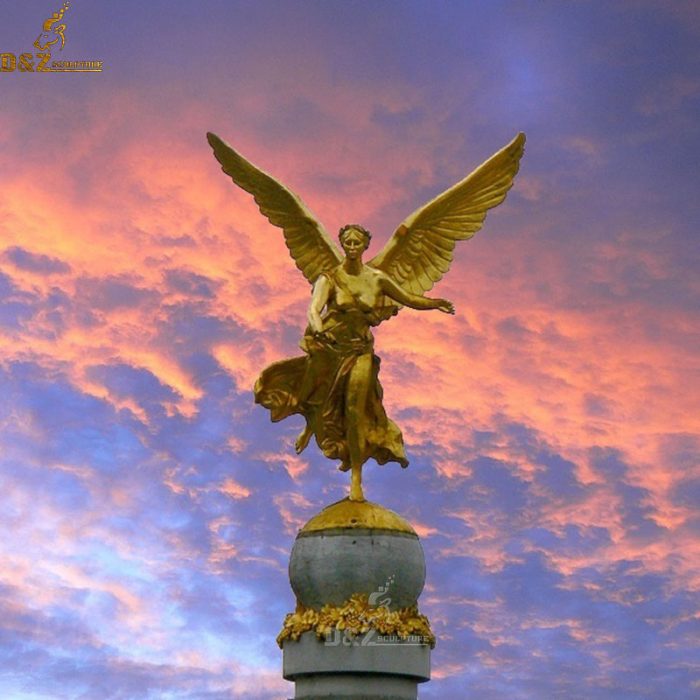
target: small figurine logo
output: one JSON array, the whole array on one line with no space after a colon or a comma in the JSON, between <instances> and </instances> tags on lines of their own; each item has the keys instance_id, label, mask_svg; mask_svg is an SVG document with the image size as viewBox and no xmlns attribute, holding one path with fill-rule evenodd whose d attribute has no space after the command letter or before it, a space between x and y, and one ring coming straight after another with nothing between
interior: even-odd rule
<instances>
[{"instance_id":1,"label":"small figurine logo","mask_svg":"<svg viewBox=\"0 0 700 700\"><path fill-rule=\"evenodd\" d=\"M57 50L62 52L66 44L66 25L63 21L64 16L70 7L70 1L66 0L60 8L44 21L42 31L36 39L33 45L38 53L0 53L0 73L9 73L17 70L22 73L49 72L103 72L103 60L84 60L80 61L64 60L52 60L52 51Z\"/></svg>"},{"instance_id":2,"label":"small figurine logo","mask_svg":"<svg viewBox=\"0 0 700 700\"><path fill-rule=\"evenodd\" d=\"M390 596L383 594L387 594L391 586L395 580L395 576L391 575L387 580L384 586L379 586L377 590L369 595L368 599L368 603L370 607L382 608L383 607L388 610L392 600Z\"/></svg>"},{"instance_id":3,"label":"small figurine logo","mask_svg":"<svg viewBox=\"0 0 700 700\"><path fill-rule=\"evenodd\" d=\"M34 46L40 51L49 51L51 46L55 45L60 39L61 43L59 50L63 49L65 45L65 36L66 24L58 24L69 7L69 3L67 0L61 8L44 22L43 31L34 42Z\"/></svg>"}]
</instances>

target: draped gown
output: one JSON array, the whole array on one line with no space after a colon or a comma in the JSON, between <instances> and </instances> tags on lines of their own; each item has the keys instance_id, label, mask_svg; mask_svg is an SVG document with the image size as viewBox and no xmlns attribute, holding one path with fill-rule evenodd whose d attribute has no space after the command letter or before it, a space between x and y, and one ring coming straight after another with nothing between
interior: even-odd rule
<instances>
[{"instance_id":1,"label":"draped gown","mask_svg":"<svg viewBox=\"0 0 700 700\"><path fill-rule=\"evenodd\" d=\"M324 273L329 283L329 295L322 321L322 332L315 335L308 326L300 344L306 355L273 363L262 372L255 385L255 401L270 410L272 421L279 421L294 413L303 415L324 455L329 458L341 460L343 469L350 467L350 454L348 444L348 402L353 400L349 387L350 374L356 366L354 381L365 382L366 398L362 405L355 407L361 416L362 462L373 457L380 465L393 460L405 468L408 464L400 430L387 416L382 403L383 391L378 377L380 360L373 352L374 338L369 328L385 318L378 309L381 290L358 286L340 264L332 273Z\"/></svg>"}]
</instances>

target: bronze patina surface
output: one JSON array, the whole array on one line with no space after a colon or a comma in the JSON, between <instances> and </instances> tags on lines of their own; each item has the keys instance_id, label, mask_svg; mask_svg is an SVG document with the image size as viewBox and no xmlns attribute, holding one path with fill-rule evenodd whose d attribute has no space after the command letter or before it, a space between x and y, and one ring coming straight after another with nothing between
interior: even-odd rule
<instances>
[{"instance_id":1,"label":"bronze patina surface","mask_svg":"<svg viewBox=\"0 0 700 700\"><path fill-rule=\"evenodd\" d=\"M251 163L211 132L207 137L222 168L238 186L252 194L261 211L271 223L283 230L285 241L296 264L313 288L307 327L300 344L305 355L274 363L264 370L255 385L255 400L270 410L273 422L297 413L305 417L306 424L295 445L298 453L305 449L313 435L324 456L340 462L340 470L351 472L350 500L363 502L362 467L371 457L381 464L391 461L408 466L401 431L384 410L379 374L379 358L374 354L372 328L396 314L403 305L418 310L436 309L453 315L454 307L448 300L424 296L450 268L456 241L470 239L480 228L488 211L502 202L514 180L524 148L525 136L521 134L462 180L415 211L401 223L381 252L366 264L362 259L372 235L357 223L340 228L340 251L300 198L275 179Z\"/></svg>"}]
</instances>

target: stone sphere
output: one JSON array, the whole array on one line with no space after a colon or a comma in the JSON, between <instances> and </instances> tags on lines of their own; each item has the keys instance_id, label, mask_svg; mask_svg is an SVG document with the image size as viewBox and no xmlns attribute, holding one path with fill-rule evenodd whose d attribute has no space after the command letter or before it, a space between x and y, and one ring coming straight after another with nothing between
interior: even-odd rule
<instances>
[{"instance_id":1,"label":"stone sphere","mask_svg":"<svg viewBox=\"0 0 700 700\"><path fill-rule=\"evenodd\" d=\"M418 536L410 525L396 513L368 501L352 501L345 499L326 508L308 522L297 536L291 555L289 570L291 586L299 602L309 608L319 609L326 604L340 605L357 593L368 595L370 605L387 607L391 610L415 605L425 583L425 558Z\"/></svg>"}]
</instances>

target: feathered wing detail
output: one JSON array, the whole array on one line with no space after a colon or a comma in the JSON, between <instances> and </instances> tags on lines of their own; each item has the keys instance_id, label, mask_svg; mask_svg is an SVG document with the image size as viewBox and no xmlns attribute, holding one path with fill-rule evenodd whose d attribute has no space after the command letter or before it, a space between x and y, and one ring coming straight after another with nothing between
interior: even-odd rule
<instances>
[{"instance_id":1,"label":"feathered wing detail","mask_svg":"<svg viewBox=\"0 0 700 700\"><path fill-rule=\"evenodd\" d=\"M343 256L320 224L314 217L300 198L271 176L255 166L213 133L207 133L207 138L224 172L231 177L234 183L246 191L252 194L262 214L274 225L283 229L286 244L297 266L312 285L322 272L329 272L342 262Z\"/></svg>"},{"instance_id":2,"label":"feathered wing detail","mask_svg":"<svg viewBox=\"0 0 700 700\"><path fill-rule=\"evenodd\" d=\"M414 294L422 295L433 287L449 269L456 241L470 239L480 228L488 211L502 202L511 186L519 167L519 162L524 150L525 134L519 133L513 141L486 161L467 177L414 212L400 225L384 248L369 264L385 272L404 289ZM396 311L396 303L387 298L385 316L389 318L391 306Z\"/></svg>"}]
</instances>

